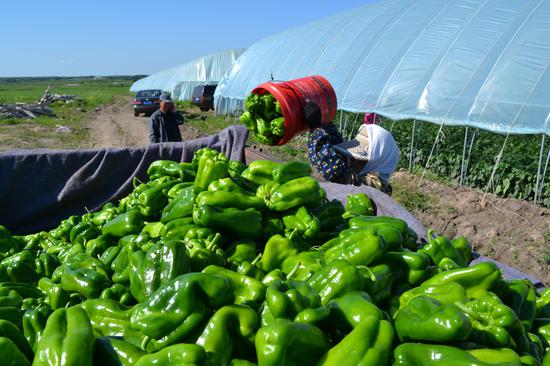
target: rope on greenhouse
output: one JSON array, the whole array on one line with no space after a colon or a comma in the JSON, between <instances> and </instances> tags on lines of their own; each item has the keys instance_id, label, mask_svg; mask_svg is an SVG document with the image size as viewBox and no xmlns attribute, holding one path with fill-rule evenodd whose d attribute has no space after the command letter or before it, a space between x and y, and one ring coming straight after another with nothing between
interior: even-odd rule
<instances>
[{"instance_id":1,"label":"rope on greenhouse","mask_svg":"<svg viewBox=\"0 0 550 366\"><path fill-rule=\"evenodd\" d=\"M409 155L409 168L408 170L410 174L412 171L413 154L414 150L414 142L416 126L416 119L414 119L413 122L413 128L412 132L410 148ZM393 123L392 126L393 128Z\"/></svg>"},{"instance_id":2,"label":"rope on greenhouse","mask_svg":"<svg viewBox=\"0 0 550 366\"><path fill-rule=\"evenodd\" d=\"M540 192L540 196L542 196L542 191L544 186L544 182L546 177L546 174L550 159L550 151L549 149L545 165L543 172L542 178L541 181Z\"/></svg>"},{"instance_id":3,"label":"rope on greenhouse","mask_svg":"<svg viewBox=\"0 0 550 366\"><path fill-rule=\"evenodd\" d=\"M391 133L396 122L396 121L394 118L392 121L392 125L391 125L389 133L390 132Z\"/></svg>"},{"instance_id":4,"label":"rope on greenhouse","mask_svg":"<svg viewBox=\"0 0 550 366\"><path fill-rule=\"evenodd\" d=\"M539 196L539 185L540 181L541 169L542 162L545 146L545 134L542 134L541 148L540 151L538 165L536 182L535 193L534 201L535 205L537 204ZM542 192L542 187L541 190Z\"/></svg>"},{"instance_id":5,"label":"rope on greenhouse","mask_svg":"<svg viewBox=\"0 0 550 366\"><path fill-rule=\"evenodd\" d=\"M433 145L430 153L428 157L427 162L423 170L421 177L419 181L418 186L419 188L423 180L426 172L428 168L436 146L438 144L439 140L444 141L445 137L444 133L442 131L444 124L445 123L442 123L438 131Z\"/></svg>"},{"instance_id":6,"label":"rope on greenhouse","mask_svg":"<svg viewBox=\"0 0 550 366\"><path fill-rule=\"evenodd\" d=\"M499 165L505 148L509 137L512 125L511 124L507 134L502 147L498 155L494 158L495 163L488 183L484 191L484 194L482 198L481 203L483 205L485 201L486 196L490 186L492 185L496 171L497 170Z\"/></svg>"}]
</instances>

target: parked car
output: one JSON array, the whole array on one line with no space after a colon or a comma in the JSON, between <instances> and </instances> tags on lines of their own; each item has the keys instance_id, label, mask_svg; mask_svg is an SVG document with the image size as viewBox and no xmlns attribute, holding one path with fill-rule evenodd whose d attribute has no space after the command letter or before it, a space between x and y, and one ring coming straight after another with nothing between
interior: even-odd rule
<instances>
[{"instance_id":1,"label":"parked car","mask_svg":"<svg viewBox=\"0 0 550 366\"><path fill-rule=\"evenodd\" d=\"M202 111L207 111L214 108L214 93L217 85L201 85L203 86L198 86L194 88L192 94L191 103L198 106Z\"/></svg>"},{"instance_id":2,"label":"parked car","mask_svg":"<svg viewBox=\"0 0 550 366\"><path fill-rule=\"evenodd\" d=\"M152 89L150 90L142 90L137 92L132 102L134 113L136 117L141 113L145 113L146 115L150 115L157 110L160 106L160 100L159 98L162 93L162 90L156 89Z\"/></svg>"}]
</instances>

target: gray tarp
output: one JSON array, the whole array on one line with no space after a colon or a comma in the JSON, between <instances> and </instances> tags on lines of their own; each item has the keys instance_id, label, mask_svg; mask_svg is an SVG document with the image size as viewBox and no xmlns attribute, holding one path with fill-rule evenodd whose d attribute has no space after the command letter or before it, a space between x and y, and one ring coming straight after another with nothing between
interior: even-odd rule
<instances>
[{"instance_id":1,"label":"gray tarp","mask_svg":"<svg viewBox=\"0 0 550 366\"><path fill-rule=\"evenodd\" d=\"M216 135L180 143L168 143L156 144L141 148L54 151L50 150L24 150L0 153L0 223L15 233L28 233L55 227L62 219L74 214L85 214L84 206L91 211L98 209L106 202L118 200L128 194L133 188L132 183L134 176L143 181L147 178L146 171L150 163L159 159L166 159L178 161L190 161L194 151L202 147L209 146L226 154L230 159L244 161L244 148L248 133L243 126L230 126ZM364 192L372 198L377 207L378 215L396 217L405 220L421 239L427 240L427 231L413 215L385 194L371 187L363 186L344 185L332 183L321 183L329 199L337 199L345 203L348 194ZM501 269L505 278L527 278L537 285L542 286L540 281L511 267L495 262ZM486 257L478 257L475 261L493 261Z\"/></svg>"},{"instance_id":2,"label":"gray tarp","mask_svg":"<svg viewBox=\"0 0 550 366\"><path fill-rule=\"evenodd\" d=\"M63 219L71 215L80 215L85 213L85 208L91 211L97 210L106 202L118 200L131 192L133 177L143 180L147 178L146 171L151 162L160 159L180 161L190 161L195 150L209 146L226 154L230 159L244 161L244 148L248 133L244 126L230 126L216 135L179 143L162 143L140 148L113 148L89 150L49 150L43 149L0 152L0 223L15 233L27 233L54 228Z\"/></svg>"}]
</instances>

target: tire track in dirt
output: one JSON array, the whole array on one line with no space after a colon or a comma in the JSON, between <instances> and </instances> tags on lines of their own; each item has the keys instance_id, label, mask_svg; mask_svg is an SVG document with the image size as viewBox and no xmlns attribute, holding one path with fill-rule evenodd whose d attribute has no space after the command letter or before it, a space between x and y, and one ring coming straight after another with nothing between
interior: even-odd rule
<instances>
[{"instance_id":1,"label":"tire track in dirt","mask_svg":"<svg viewBox=\"0 0 550 366\"><path fill-rule=\"evenodd\" d=\"M143 146L148 145L148 125L149 119L145 117L134 117L130 102L130 97L119 98L111 104L105 105L98 110L91 113L88 124L90 140L90 144L92 148Z\"/></svg>"}]
</instances>

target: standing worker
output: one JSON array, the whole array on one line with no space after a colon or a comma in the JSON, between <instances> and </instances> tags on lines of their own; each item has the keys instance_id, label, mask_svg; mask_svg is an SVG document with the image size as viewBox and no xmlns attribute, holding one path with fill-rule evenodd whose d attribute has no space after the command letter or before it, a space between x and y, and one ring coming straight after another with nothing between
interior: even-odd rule
<instances>
[{"instance_id":1,"label":"standing worker","mask_svg":"<svg viewBox=\"0 0 550 366\"><path fill-rule=\"evenodd\" d=\"M149 138L150 143L169 142L181 142L182 140L181 134L178 126L183 123L183 118L179 113L175 111L175 106L169 95L163 93L160 97L160 108L151 115L150 120Z\"/></svg>"},{"instance_id":2,"label":"standing worker","mask_svg":"<svg viewBox=\"0 0 550 366\"><path fill-rule=\"evenodd\" d=\"M310 129L308 144L308 156L311 162L325 179L335 183L361 185L365 184L376 188L387 194L391 194L392 190L390 183L390 177L395 170L399 159L399 150L395 141L390 132L375 124L361 124L355 139L345 142L332 122L322 127L321 120L321 110L315 103L308 101L304 107L304 118Z\"/></svg>"}]
</instances>

